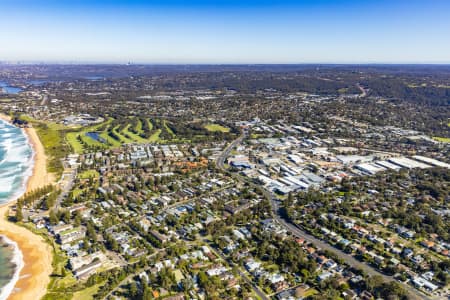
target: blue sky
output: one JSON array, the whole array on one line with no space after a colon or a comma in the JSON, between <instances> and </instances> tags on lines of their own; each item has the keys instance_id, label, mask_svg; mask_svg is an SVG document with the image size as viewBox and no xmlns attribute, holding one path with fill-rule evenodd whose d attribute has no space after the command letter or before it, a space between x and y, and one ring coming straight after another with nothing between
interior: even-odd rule
<instances>
[{"instance_id":1,"label":"blue sky","mask_svg":"<svg viewBox=\"0 0 450 300\"><path fill-rule=\"evenodd\" d=\"M450 0L320 0L274 1L220 0L216 1L196 0L189 1L165 0L158 1L116 0L71 0L0 0L0 61L122 63L130 61L137 63L450 63Z\"/></svg>"}]
</instances>

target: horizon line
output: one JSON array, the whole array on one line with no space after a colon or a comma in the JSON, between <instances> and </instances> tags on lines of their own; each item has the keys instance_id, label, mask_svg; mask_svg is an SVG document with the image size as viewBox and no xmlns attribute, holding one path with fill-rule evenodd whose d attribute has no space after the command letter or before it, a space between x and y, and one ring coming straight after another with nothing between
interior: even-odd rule
<instances>
[{"instance_id":1,"label":"horizon line","mask_svg":"<svg viewBox=\"0 0 450 300\"><path fill-rule=\"evenodd\" d=\"M281 66L310 65L332 65L336 66L343 65L414 65L426 65L445 66L450 65L450 61L446 62L381 62L383 61L375 62L285 62L287 63L265 62L254 63L238 62L234 63L230 62L180 62L173 63L169 62L121 62L91 61L0 61L0 65L114 65L121 66L125 65L132 66L143 66L147 65L162 66L236 66Z\"/></svg>"}]
</instances>

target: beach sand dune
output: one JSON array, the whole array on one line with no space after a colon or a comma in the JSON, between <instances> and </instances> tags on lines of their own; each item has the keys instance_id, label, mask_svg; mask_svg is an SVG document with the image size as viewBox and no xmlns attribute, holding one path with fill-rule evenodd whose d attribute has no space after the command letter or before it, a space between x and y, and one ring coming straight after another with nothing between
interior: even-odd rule
<instances>
[{"instance_id":1,"label":"beach sand dune","mask_svg":"<svg viewBox=\"0 0 450 300\"><path fill-rule=\"evenodd\" d=\"M8 211L10 206L14 205L14 201L0 208L0 233L6 236L17 243L23 255L24 262L24 266L20 273L20 278L16 284L13 293L9 296L8 300L39 299L45 295L47 287L50 281L50 276L52 272L52 248L39 236L34 234L26 229L15 224L7 221L5 216ZM48 173L46 167L46 158L43 146L39 139L35 129L31 128L25 129L35 152L33 173L27 183L27 191L31 191L37 188L54 183L54 176ZM0 117L7 119L4 115Z\"/></svg>"}]
</instances>

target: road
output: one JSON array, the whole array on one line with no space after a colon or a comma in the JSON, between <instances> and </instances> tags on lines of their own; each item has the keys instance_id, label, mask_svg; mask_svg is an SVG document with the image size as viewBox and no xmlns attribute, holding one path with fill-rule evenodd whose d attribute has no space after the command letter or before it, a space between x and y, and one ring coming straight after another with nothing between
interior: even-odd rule
<instances>
[{"instance_id":1,"label":"road","mask_svg":"<svg viewBox=\"0 0 450 300\"><path fill-rule=\"evenodd\" d=\"M107 299L111 296L112 296L115 291L121 286L125 283L129 281L142 272L150 270L153 266L148 266L150 267L142 268L133 273L129 275L121 281L106 295L101 299ZM160 254L164 254L165 255L167 249L165 248L163 248L151 254L146 257L147 260L155 256Z\"/></svg>"},{"instance_id":2,"label":"road","mask_svg":"<svg viewBox=\"0 0 450 300\"><path fill-rule=\"evenodd\" d=\"M292 233L295 236L303 238L307 241L321 248L337 254L335 255L352 267L363 270L367 274L372 276L377 275L381 276L386 281L396 281L393 277L382 273L369 265L359 261L354 257L313 236L302 230L293 224L287 221L281 216L279 208L279 202L275 195L274 195L269 191L259 185L257 185L245 178L235 173L229 173L235 178L240 181L245 181L253 187L256 188L262 192L266 199L270 200L273 216L276 221L288 231ZM245 132L243 134L227 146L222 153L217 159L216 164L219 168L226 172L227 172L224 166L225 161L234 147L238 146L246 137L249 133ZM406 284L400 283L409 293L412 299L433 299L430 298L413 287Z\"/></svg>"},{"instance_id":3,"label":"road","mask_svg":"<svg viewBox=\"0 0 450 300\"><path fill-rule=\"evenodd\" d=\"M68 179L64 179L65 183L61 190L61 192L58 196L54 207L57 211L60 207L61 203L67 196L72 189L74 185L74 182L76 178L77 174L77 170L75 169L65 169L63 175L64 177L68 176L69 178ZM63 183L63 180L61 178L60 183ZM69 170L71 171L66 171Z\"/></svg>"},{"instance_id":4,"label":"road","mask_svg":"<svg viewBox=\"0 0 450 300\"><path fill-rule=\"evenodd\" d=\"M367 92L358 82L357 87L361 92L361 95L360 93L359 98L363 98L367 96Z\"/></svg>"},{"instance_id":5,"label":"road","mask_svg":"<svg viewBox=\"0 0 450 300\"><path fill-rule=\"evenodd\" d=\"M240 136L228 145L217 159L216 163L219 168L223 170L225 170L224 166L225 160L229 155L233 148L234 148L238 145L247 137L248 133L249 132L245 131Z\"/></svg>"},{"instance_id":6,"label":"road","mask_svg":"<svg viewBox=\"0 0 450 300\"><path fill-rule=\"evenodd\" d=\"M43 106L48 102L48 95L45 94L43 97L41 102L40 105Z\"/></svg>"}]
</instances>

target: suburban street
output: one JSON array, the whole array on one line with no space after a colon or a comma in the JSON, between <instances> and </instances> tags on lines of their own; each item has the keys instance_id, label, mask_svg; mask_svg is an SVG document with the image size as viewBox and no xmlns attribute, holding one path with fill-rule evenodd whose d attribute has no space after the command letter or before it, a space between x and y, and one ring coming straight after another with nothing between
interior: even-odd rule
<instances>
[{"instance_id":1,"label":"suburban street","mask_svg":"<svg viewBox=\"0 0 450 300\"><path fill-rule=\"evenodd\" d=\"M245 273L241 271L241 270L238 265L238 271L240 276L249 284L250 284L253 290L261 299L265 300L269 300L270 298L266 296L266 294L254 283L252 281ZM214 252L217 255L223 260L228 262L231 266L235 266L235 263L231 261L228 261L226 257L222 254L220 250L214 247L211 243L206 240L203 241L208 244Z\"/></svg>"},{"instance_id":2,"label":"suburban street","mask_svg":"<svg viewBox=\"0 0 450 300\"><path fill-rule=\"evenodd\" d=\"M275 195L258 185L257 185L236 173L232 173L231 175L238 180L247 182L249 184L253 187L259 189L263 194L266 199L270 200L273 216L276 221L288 231L292 233L294 236L303 238L307 241L312 243L321 248L330 251L334 253L352 267L363 270L367 274L371 276L378 275L382 277L386 281L396 281L393 277L382 273L369 265L358 260L354 257L313 236L302 230L293 224L288 222L280 215L279 202ZM239 145L247 136L247 132L244 133L228 145L217 159L217 166L224 171L227 171L224 166L225 161L232 149ZM403 283L399 282L409 293L412 299L434 299L422 293L413 287Z\"/></svg>"},{"instance_id":3,"label":"suburban street","mask_svg":"<svg viewBox=\"0 0 450 300\"><path fill-rule=\"evenodd\" d=\"M147 268L143 268L139 269L135 272L129 275L121 281L110 291L101 299L107 299L114 294L114 292L118 290L120 286L131 280L140 273L146 271L147 271L152 267L145 267ZM163 248L147 256L146 259L149 259L157 255L161 255L159 254L165 255L167 249L165 248Z\"/></svg>"}]
</instances>

